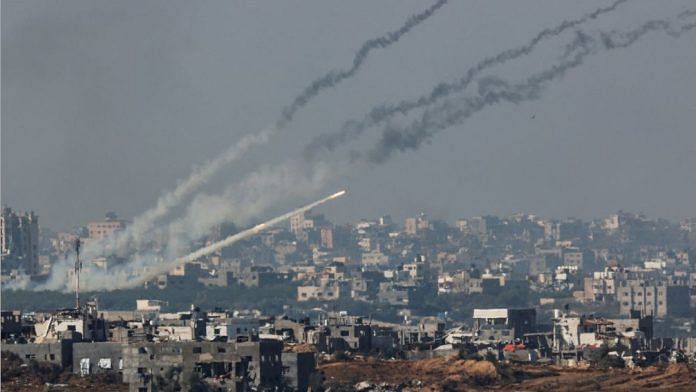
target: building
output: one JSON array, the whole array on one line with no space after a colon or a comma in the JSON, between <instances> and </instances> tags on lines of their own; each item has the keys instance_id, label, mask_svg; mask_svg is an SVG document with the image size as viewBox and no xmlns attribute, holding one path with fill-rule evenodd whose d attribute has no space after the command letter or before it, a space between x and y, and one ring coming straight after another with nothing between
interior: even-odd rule
<instances>
[{"instance_id":1,"label":"building","mask_svg":"<svg viewBox=\"0 0 696 392\"><path fill-rule=\"evenodd\" d=\"M568 266L574 266L580 269L584 269L584 258L582 250L576 247L568 247L562 249L562 261L563 265Z\"/></svg>"},{"instance_id":2,"label":"building","mask_svg":"<svg viewBox=\"0 0 696 392\"><path fill-rule=\"evenodd\" d=\"M2 212L0 234L2 238L0 239L2 251L2 272L6 273L13 269L18 269L22 270L29 275L38 275L42 270L39 263L39 231L38 216L32 212L14 212L12 209L5 207Z\"/></svg>"},{"instance_id":3,"label":"building","mask_svg":"<svg viewBox=\"0 0 696 392\"><path fill-rule=\"evenodd\" d=\"M51 313L43 320L38 320L34 325L36 336L36 342L41 343L56 342L64 339L68 336L75 340L90 341L105 341L107 337L106 326L105 320L99 314L95 303L89 301L83 309L63 309Z\"/></svg>"},{"instance_id":4,"label":"building","mask_svg":"<svg viewBox=\"0 0 696 392\"><path fill-rule=\"evenodd\" d=\"M127 223L125 220L118 219L117 215L111 212L106 214L105 219L102 221L91 222L88 224L89 232L89 239L103 239L111 236L116 232L124 229Z\"/></svg>"},{"instance_id":5,"label":"building","mask_svg":"<svg viewBox=\"0 0 696 392\"><path fill-rule=\"evenodd\" d=\"M250 340L259 333L260 320L257 318L243 318L233 317L231 318L226 318L209 321L206 327L206 339L209 340L236 342L239 338Z\"/></svg>"},{"instance_id":6,"label":"building","mask_svg":"<svg viewBox=\"0 0 696 392\"><path fill-rule=\"evenodd\" d=\"M333 301L343 297L343 298L350 297L351 291L351 285L349 281L330 280L322 279L316 284L306 285L297 287L297 301L301 302L314 300L317 301Z\"/></svg>"},{"instance_id":7,"label":"building","mask_svg":"<svg viewBox=\"0 0 696 392\"><path fill-rule=\"evenodd\" d=\"M333 228L331 227L323 227L320 229L321 245L322 247L326 249L333 249L334 245L333 240Z\"/></svg>"},{"instance_id":8,"label":"building","mask_svg":"<svg viewBox=\"0 0 696 392\"><path fill-rule=\"evenodd\" d=\"M327 318L320 322L320 329L310 332L308 339L321 351L332 353L339 351L356 351L365 353L370 351L371 345L372 327L361 317L348 315L344 312L330 313Z\"/></svg>"},{"instance_id":9,"label":"building","mask_svg":"<svg viewBox=\"0 0 696 392\"><path fill-rule=\"evenodd\" d=\"M489 326L498 326L513 330L512 334L514 338L521 339L528 333L536 332L536 310L532 308L524 309L492 308L494 309L474 309L473 316L475 330L481 330L490 329Z\"/></svg>"},{"instance_id":10,"label":"building","mask_svg":"<svg viewBox=\"0 0 696 392\"><path fill-rule=\"evenodd\" d=\"M310 378L316 366L316 361L314 353L310 352L282 352L283 375L287 382L292 389L298 391L307 391L310 386Z\"/></svg>"},{"instance_id":11,"label":"building","mask_svg":"<svg viewBox=\"0 0 696 392\"><path fill-rule=\"evenodd\" d=\"M683 316L688 316L690 313L690 303L689 290L688 286L672 285L665 281L639 280L627 280L619 283L616 289L617 300L619 303L619 314L623 316L628 316L634 311L638 311L643 315L662 318L668 315L676 317Z\"/></svg>"}]
</instances>

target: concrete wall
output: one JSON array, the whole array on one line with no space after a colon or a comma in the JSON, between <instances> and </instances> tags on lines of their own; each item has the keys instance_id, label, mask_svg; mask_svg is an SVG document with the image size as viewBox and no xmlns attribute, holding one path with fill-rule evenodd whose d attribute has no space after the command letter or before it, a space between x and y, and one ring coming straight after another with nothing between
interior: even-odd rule
<instances>
[{"instance_id":1,"label":"concrete wall","mask_svg":"<svg viewBox=\"0 0 696 392\"><path fill-rule=\"evenodd\" d=\"M282 355L282 361L284 377L285 379L291 387L299 392L307 391L309 385L311 374L315 371L316 361L314 353L308 352L300 353L284 352Z\"/></svg>"},{"instance_id":2,"label":"concrete wall","mask_svg":"<svg viewBox=\"0 0 696 392\"><path fill-rule=\"evenodd\" d=\"M72 367L72 348L73 342L68 340L58 342L38 344L34 343L22 344L2 344L2 351L7 351L17 354L23 361L34 360L41 362L47 362L55 364L64 369Z\"/></svg>"},{"instance_id":3,"label":"concrete wall","mask_svg":"<svg viewBox=\"0 0 696 392\"><path fill-rule=\"evenodd\" d=\"M235 343L237 352L241 357L249 359L250 375L253 379L253 385L277 384L282 382L282 358L283 342L272 340L262 340L258 342L245 342Z\"/></svg>"},{"instance_id":4,"label":"concrete wall","mask_svg":"<svg viewBox=\"0 0 696 392\"><path fill-rule=\"evenodd\" d=\"M128 347L127 344L112 342L99 342L97 343L75 343L73 346L73 357L72 368L74 374L78 374L89 375L101 373L122 373L123 363L123 351Z\"/></svg>"},{"instance_id":5,"label":"concrete wall","mask_svg":"<svg viewBox=\"0 0 696 392\"><path fill-rule=\"evenodd\" d=\"M166 342L162 343L129 344L123 352L124 366L122 371L124 382L129 383L132 391L142 388L152 391L160 389L157 385L159 381L167 381L172 378L174 374L178 374L179 383L183 390L188 390L192 375L196 373L212 377L229 373L233 376L227 382L226 387L236 391L242 387L247 369L246 362L234 343L214 342Z\"/></svg>"}]
</instances>

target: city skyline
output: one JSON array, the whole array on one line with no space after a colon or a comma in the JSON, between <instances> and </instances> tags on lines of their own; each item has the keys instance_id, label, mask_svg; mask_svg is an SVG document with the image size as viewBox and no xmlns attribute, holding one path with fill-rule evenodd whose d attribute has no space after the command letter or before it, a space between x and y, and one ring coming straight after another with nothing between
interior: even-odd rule
<instances>
[{"instance_id":1,"label":"city skyline","mask_svg":"<svg viewBox=\"0 0 696 392\"><path fill-rule=\"evenodd\" d=\"M2 132L0 174L1 389L16 392L40 390L365 392L491 390L693 390L696 383L696 73L696 5L693 0L653 1L605 0L569 1L339 0L200 2L181 0L1 0Z\"/></svg>"}]
</instances>

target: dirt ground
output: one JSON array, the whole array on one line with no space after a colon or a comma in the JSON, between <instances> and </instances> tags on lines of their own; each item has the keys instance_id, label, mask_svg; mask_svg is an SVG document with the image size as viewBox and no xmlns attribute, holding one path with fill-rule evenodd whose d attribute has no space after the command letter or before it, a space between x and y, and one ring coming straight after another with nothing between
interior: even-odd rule
<instances>
[{"instance_id":1,"label":"dirt ground","mask_svg":"<svg viewBox=\"0 0 696 392\"><path fill-rule=\"evenodd\" d=\"M358 382L366 382L377 386L384 385L384 391L399 386L395 389L435 391L496 390L507 391L572 391L577 392L603 390L632 391L637 390L688 391L696 390L696 368L683 364L677 364L661 367L649 367L641 369L572 369L553 366L529 365L498 366L486 361L462 360L451 358L436 358L416 361L385 361L372 359L329 363L318 366L324 374L325 384L335 390L351 390Z\"/></svg>"}]
</instances>

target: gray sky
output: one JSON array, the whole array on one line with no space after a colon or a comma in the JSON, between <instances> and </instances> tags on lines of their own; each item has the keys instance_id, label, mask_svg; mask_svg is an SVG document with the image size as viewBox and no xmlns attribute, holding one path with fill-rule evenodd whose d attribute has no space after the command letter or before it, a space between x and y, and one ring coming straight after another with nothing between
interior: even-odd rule
<instances>
[{"instance_id":1,"label":"gray sky","mask_svg":"<svg viewBox=\"0 0 696 392\"><path fill-rule=\"evenodd\" d=\"M348 67L355 51L365 40L399 27L407 17L431 4L417 0L303 1L188 1L2 0L2 202L17 209L35 209L46 226L61 228L100 218L108 209L129 218L150 207L164 190L244 135L275 121L283 107L312 80L331 69ZM350 197L325 209L330 217L348 221L389 213L399 218L422 210L441 218L523 211L553 217L597 217L622 209L671 218L696 215L696 32L677 40L655 33L628 49L601 54L550 87L541 99L520 105L501 104L481 112L462 125L439 134L430 146L396 156L383 166L357 166L349 176L336 179L326 192L341 184L350 190ZM205 191L216 192L259 164L278 162L296 155L312 136L337 129L347 119L359 117L373 105L418 96L440 81L452 81L481 58L523 43L540 30L605 5L610 1L478 1L454 1L388 49L373 53L358 75L310 103L284 133L219 175ZM662 2L637 0L585 27L589 29L631 28L648 19L672 16L695 4L689 0ZM489 73L522 79L554 59L563 40L546 43L537 53Z\"/></svg>"}]
</instances>

